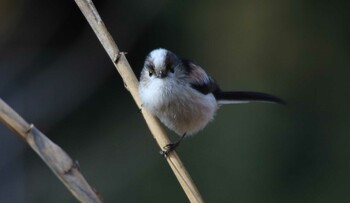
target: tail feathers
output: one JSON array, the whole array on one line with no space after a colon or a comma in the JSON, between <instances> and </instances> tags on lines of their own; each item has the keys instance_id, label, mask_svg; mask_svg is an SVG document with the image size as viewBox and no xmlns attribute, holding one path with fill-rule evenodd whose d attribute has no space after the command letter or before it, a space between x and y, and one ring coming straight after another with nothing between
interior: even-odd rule
<instances>
[{"instance_id":1,"label":"tail feathers","mask_svg":"<svg viewBox=\"0 0 350 203\"><path fill-rule=\"evenodd\" d=\"M234 92L215 92L214 95L217 100L219 104L236 104L240 103L259 102L268 102L282 104L286 104L286 102L279 98L275 96L269 94L257 92L236 91L232 91Z\"/></svg>"}]
</instances>

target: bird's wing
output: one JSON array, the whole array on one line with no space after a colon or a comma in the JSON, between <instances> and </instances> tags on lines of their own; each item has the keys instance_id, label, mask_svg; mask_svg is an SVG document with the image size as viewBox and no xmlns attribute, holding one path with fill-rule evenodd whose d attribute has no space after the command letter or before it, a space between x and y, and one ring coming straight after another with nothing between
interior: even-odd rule
<instances>
[{"instance_id":1,"label":"bird's wing","mask_svg":"<svg viewBox=\"0 0 350 203\"><path fill-rule=\"evenodd\" d=\"M186 68L189 75L188 79L190 84L192 88L205 95L217 91L219 91L219 88L217 84L214 79L207 75L205 71L199 66L187 60L183 60L184 65Z\"/></svg>"},{"instance_id":2,"label":"bird's wing","mask_svg":"<svg viewBox=\"0 0 350 203\"><path fill-rule=\"evenodd\" d=\"M253 102L269 102L273 103L286 104L286 102L279 98L275 96L266 93L245 91L235 91L225 92L221 90L215 80L209 76L207 74L201 67L187 60L183 60L184 65L189 75L189 82L192 88L205 95L212 93L215 97L219 104L233 104Z\"/></svg>"}]
</instances>

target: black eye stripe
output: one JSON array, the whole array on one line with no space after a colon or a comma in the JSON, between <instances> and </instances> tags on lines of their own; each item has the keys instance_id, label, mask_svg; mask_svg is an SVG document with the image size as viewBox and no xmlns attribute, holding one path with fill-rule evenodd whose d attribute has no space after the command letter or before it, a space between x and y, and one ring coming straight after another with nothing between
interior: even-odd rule
<instances>
[{"instance_id":1,"label":"black eye stripe","mask_svg":"<svg viewBox=\"0 0 350 203\"><path fill-rule=\"evenodd\" d=\"M151 62L147 62L146 61L145 66L147 69L150 77L154 74L155 70L153 69L155 68L153 63Z\"/></svg>"},{"instance_id":2,"label":"black eye stripe","mask_svg":"<svg viewBox=\"0 0 350 203\"><path fill-rule=\"evenodd\" d=\"M175 58L174 54L170 53L172 52L167 52L166 58L164 64L167 72L170 71L172 73L174 73L174 66L173 68L175 60L174 56Z\"/></svg>"},{"instance_id":3,"label":"black eye stripe","mask_svg":"<svg viewBox=\"0 0 350 203\"><path fill-rule=\"evenodd\" d=\"M147 69L150 70L154 71L154 65L151 63L147 63L149 64L146 64Z\"/></svg>"},{"instance_id":4,"label":"black eye stripe","mask_svg":"<svg viewBox=\"0 0 350 203\"><path fill-rule=\"evenodd\" d=\"M148 63L145 65L147 69L150 74L150 77L154 72L155 71L154 68L155 70L153 63Z\"/></svg>"},{"instance_id":5,"label":"black eye stripe","mask_svg":"<svg viewBox=\"0 0 350 203\"><path fill-rule=\"evenodd\" d=\"M171 62L168 60L166 60L165 63L165 67L168 72L171 68Z\"/></svg>"}]
</instances>

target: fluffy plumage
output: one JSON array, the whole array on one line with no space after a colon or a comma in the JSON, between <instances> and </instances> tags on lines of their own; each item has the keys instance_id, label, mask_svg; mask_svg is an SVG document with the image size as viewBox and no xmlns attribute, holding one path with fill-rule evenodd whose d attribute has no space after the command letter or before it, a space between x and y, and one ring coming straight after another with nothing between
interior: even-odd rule
<instances>
[{"instance_id":1,"label":"fluffy plumage","mask_svg":"<svg viewBox=\"0 0 350 203\"><path fill-rule=\"evenodd\" d=\"M220 104L227 104L242 103L254 101L258 101L280 103L284 103L281 99L268 94L256 92L223 92L219 87L213 78L212 78L199 66L187 60L181 59L171 52L165 49L155 49L146 58L144 66L141 73L139 92L142 102L143 107L150 111L154 115L158 117L163 124L180 135L189 134L193 134L204 128L213 118Z\"/></svg>"}]
</instances>

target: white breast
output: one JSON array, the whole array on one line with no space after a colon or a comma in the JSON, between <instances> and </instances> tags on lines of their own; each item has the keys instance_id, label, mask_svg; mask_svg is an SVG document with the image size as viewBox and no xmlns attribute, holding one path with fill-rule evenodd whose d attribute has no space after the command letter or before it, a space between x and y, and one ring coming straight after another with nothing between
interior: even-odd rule
<instances>
[{"instance_id":1,"label":"white breast","mask_svg":"<svg viewBox=\"0 0 350 203\"><path fill-rule=\"evenodd\" d=\"M141 99L144 107L160 119L160 121L172 130L174 130L177 134L182 135L185 133L189 135L197 132L206 126L208 122L212 120L218 107L215 97L211 94L204 95L196 90L189 86L176 84L170 84L175 80L159 79L155 78L146 86L140 84L139 90Z\"/></svg>"}]
</instances>

